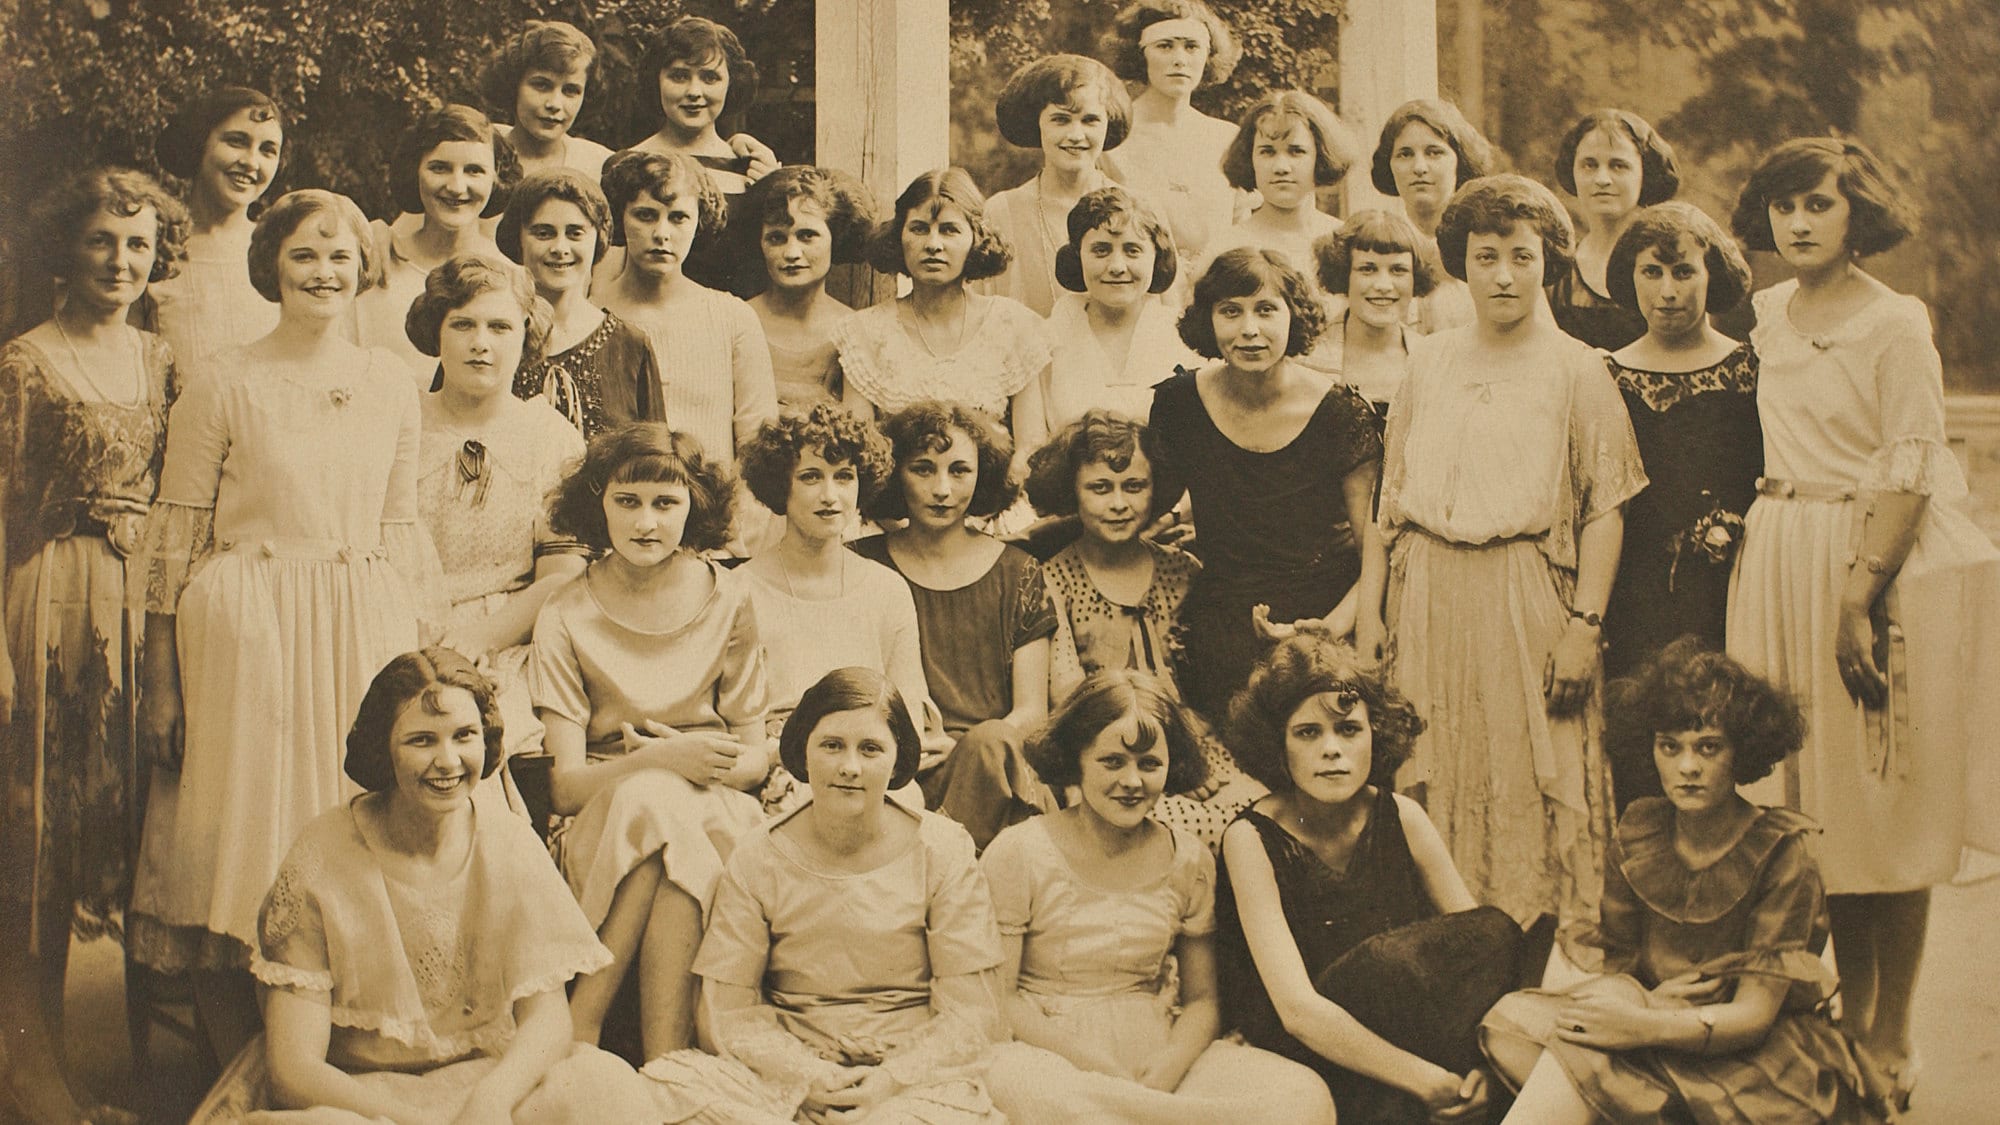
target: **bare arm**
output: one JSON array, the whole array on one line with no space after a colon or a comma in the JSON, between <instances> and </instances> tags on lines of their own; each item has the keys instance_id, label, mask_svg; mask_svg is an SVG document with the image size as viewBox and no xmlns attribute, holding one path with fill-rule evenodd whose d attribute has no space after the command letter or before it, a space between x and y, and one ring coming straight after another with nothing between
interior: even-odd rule
<instances>
[{"instance_id":1,"label":"bare arm","mask_svg":"<svg viewBox=\"0 0 2000 1125\"><path fill-rule=\"evenodd\" d=\"M516 1000L513 1009L517 1030L495 1066L479 1081L456 1121L468 1123L511 1120L513 1109L539 1085L550 1069L568 1055L572 1047L572 1025L564 988L560 986Z\"/></svg>"},{"instance_id":2,"label":"bare arm","mask_svg":"<svg viewBox=\"0 0 2000 1125\"><path fill-rule=\"evenodd\" d=\"M1876 648L1880 641L1870 616L1882 591L1899 571L1912 548L1929 498L1922 494L1902 492L1869 492L1861 495L1862 523L1856 556L1850 564L1842 593L1835 654L1842 680L1851 696L1870 708L1880 708L1887 700L1886 670L1877 658Z\"/></svg>"},{"instance_id":3,"label":"bare arm","mask_svg":"<svg viewBox=\"0 0 2000 1125\"><path fill-rule=\"evenodd\" d=\"M1395 801L1400 821L1414 862L1433 905L1439 913L1453 913L1473 909L1479 905L1460 875L1442 838L1422 807L1413 800L1397 794Z\"/></svg>"},{"instance_id":4,"label":"bare arm","mask_svg":"<svg viewBox=\"0 0 2000 1125\"><path fill-rule=\"evenodd\" d=\"M636 731L628 724L624 729L628 752L593 762L586 753L586 730L574 721L542 707L536 711L545 725L544 744L553 757L550 779L552 805L557 813L574 816L601 790L614 785L632 773L647 769L665 769L679 774L697 785L727 782L744 756L744 745L733 733L711 732L672 733L661 737L657 732L671 729L651 722L648 733ZM757 731L757 758L763 758L764 735Z\"/></svg>"},{"instance_id":5,"label":"bare arm","mask_svg":"<svg viewBox=\"0 0 2000 1125\"><path fill-rule=\"evenodd\" d=\"M1343 481L1343 497L1351 529L1355 531L1361 564L1361 572L1349 595L1353 602L1353 634L1356 651L1366 660L1380 660L1387 631L1383 620L1387 575L1386 547L1373 513L1373 500L1380 474L1380 462L1370 462L1351 471Z\"/></svg>"},{"instance_id":6,"label":"bare arm","mask_svg":"<svg viewBox=\"0 0 2000 1125\"><path fill-rule=\"evenodd\" d=\"M273 1098L281 1108L302 1109L320 1106L347 1110L365 1117L387 1119L403 1125L421 1125L400 1100L374 1089L326 1061L332 1031L330 999L327 995L302 995L281 989L266 989L265 994L266 1051Z\"/></svg>"},{"instance_id":7,"label":"bare arm","mask_svg":"<svg viewBox=\"0 0 2000 1125\"><path fill-rule=\"evenodd\" d=\"M1213 1042L1220 1028L1220 1017L1216 994L1216 966L1212 936L1182 933L1176 944L1175 952L1179 967L1181 1016L1175 1021L1166 1046L1159 1055L1147 1063L1139 1077L1141 1083L1155 1089L1173 1091L1181 1084L1188 1071Z\"/></svg>"},{"instance_id":8,"label":"bare arm","mask_svg":"<svg viewBox=\"0 0 2000 1125\"><path fill-rule=\"evenodd\" d=\"M1614 508L1585 523L1579 533L1577 578L1572 597L1572 613L1550 657L1544 677L1551 715L1566 715L1580 712L1588 701L1600 663L1601 627L1587 624L1579 615L1601 615L1608 603L1622 550L1623 524L1622 508Z\"/></svg>"},{"instance_id":9,"label":"bare arm","mask_svg":"<svg viewBox=\"0 0 2000 1125\"><path fill-rule=\"evenodd\" d=\"M1609 1051L1654 1047L1710 1056L1733 1054L1763 1043L1779 1013L1789 987L1787 980L1745 976L1738 979L1733 999L1724 1003L1678 1007L1653 1008L1610 997L1595 997L1573 1001L1557 1014L1557 1036L1569 1042Z\"/></svg>"},{"instance_id":10,"label":"bare arm","mask_svg":"<svg viewBox=\"0 0 2000 1125\"><path fill-rule=\"evenodd\" d=\"M537 616L550 595L563 584L582 573L585 567L585 557L575 554L545 555L536 561L532 583L508 595L500 609L462 630L448 631L443 643L473 659L530 641Z\"/></svg>"},{"instance_id":11,"label":"bare arm","mask_svg":"<svg viewBox=\"0 0 2000 1125\"><path fill-rule=\"evenodd\" d=\"M1050 659L1050 640L1043 636L1015 650L1011 668L1013 706L1002 718L1024 734L1035 730L1046 720L1049 710L1048 670Z\"/></svg>"}]
</instances>

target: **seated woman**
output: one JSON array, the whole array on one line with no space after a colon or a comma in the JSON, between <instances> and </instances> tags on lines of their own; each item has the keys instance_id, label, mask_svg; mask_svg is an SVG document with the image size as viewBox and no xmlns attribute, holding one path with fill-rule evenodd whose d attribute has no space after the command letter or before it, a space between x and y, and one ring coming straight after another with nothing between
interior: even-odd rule
<instances>
[{"instance_id":1,"label":"seated woman","mask_svg":"<svg viewBox=\"0 0 2000 1125\"><path fill-rule=\"evenodd\" d=\"M539 1122L630 1120L646 1108L646 1086L623 1062L571 1040L564 983L608 961L530 828L512 817L477 817L471 798L475 783L499 766L503 736L493 685L455 651L433 648L398 656L373 678L348 736L344 772L367 792L313 819L293 845L260 912L253 966L262 988L267 1035L240 1055L192 1120L210 1122Z\"/></svg>"},{"instance_id":2,"label":"seated woman","mask_svg":"<svg viewBox=\"0 0 2000 1125\"><path fill-rule=\"evenodd\" d=\"M769 287L748 302L763 328L769 347L779 405L802 407L842 394L833 329L854 310L826 290L826 284L832 265L859 263L875 221L875 203L866 186L854 177L838 170L807 165L781 168L750 189L744 208L745 220L735 232L739 245L754 241L756 258L763 262Z\"/></svg>"},{"instance_id":3,"label":"seated woman","mask_svg":"<svg viewBox=\"0 0 2000 1125\"><path fill-rule=\"evenodd\" d=\"M944 729L958 742L948 756L918 774L928 806L963 824L981 849L1007 824L1057 806L1056 796L1039 780L1021 752L1025 736L1047 716L1049 640L1056 627L1039 564L1024 551L968 526L967 519L1004 511L1017 491L1008 474L1013 449L1005 431L992 417L966 407L922 401L890 417L882 426L894 448L895 480L864 503L863 515L875 521L907 521L902 528L855 542L853 550L902 574L916 602L925 679L942 714Z\"/></svg>"},{"instance_id":4,"label":"seated woman","mask_svg":"<svg viewBox=\"0 0 2000 1125\"><path fill-rule=\"evenodd\" d=\"M1521 1092L1506 1121L1553 1125L1598 1121L1691 1120L1728 1124L1883 1120L1882 1106L1864 1099L1862 1067L1853 1046L1825 1012L1838 983L1820 957L1828 935L1825 894L1808 839L1817 827L1795 810L1753 806L1736 788L1763 777L1802 744L1805 726L1798 704L1782 690L1690 636L1668 646L1630 679L1612 684L1607 738L1636 754L1649 749L1667 796L1636 800L1621 818L1605 873L1599 935L1607 972L1560 992L1529 991L1506 996L1481 1026L1485 1050L1502 1077Z\"/></svg>"},{"instance_id":5,"label":"seated woman","mask_svg":"<svg viewBox=\"0 0 2000 1125\"><path fill-rule=\"evenodd\" d=\"M1034 1122L1271 1122L1332 1123L1334 1106L1323 1082L1307 1067L1233 1041L1219 1041L1214 952L1214 859L1193 835L1150 821L1147 813L1165 791L1184 792L1201 784L1205 763L1185 713L1167 684L1141 671L1094 672L1059 709L1028 751L1045 779L1080 788L1080 803L1006 829L982 857L1001 929L1007 1012L1016 1041L999 1048L990 1077L996 1101L1014 1120Z\"/></svg>"},{"instance_id":6,"label":"seated woman","mask_svg":"<svg viewBox=\"0 0 2000 1125\"><path fill-rule=\"evenodd\" d=\"M991 900L967 834L952 821L886 800L886 792L913 779L921 754L916 729L895 685L874 671L843 667L806 690L781 734L779 752L785 767L814 786L813 801L747 835L727 866L695 967L702 977L703 1051L680 1051L651 1061L643 1072L660 1084L659 1107L667 1121L923 1122L929 1125L996 1125L1006 1120L995 1108L984 1081L992 1040L1000 1031L996 973L1002 956Z\"/></svg>"},{"instance_id":7,"label":"seated woman","mask_svg":"<svg viewBox=\"0 0 2000 1125\"><path fill-rule=\"evenodd\" d=\"M768 774L764 658L744 582L698 553L721 545L729 525L735 483L693 440L658 423L635 423L600 436L551 502L550 524L604 554L545 603L535 626L530 688L552 757L551 798L556 812L575 817L560 837L560 863L589 920L614 955L609 965L577 983L572 1010L578 1040L593 1043L626 971L640 963L640 1032L648 1059L692 1042L695 981L688 970L714 888L734 839L762 819L753 791Z\"/></svg>"},{"instance_id":8,"label":"seated woman","mask_svg":"<svg viewBox=\"0 0 2000 1125\"><path fill-rule=\"evenodd\" d=\"M1273 795L1245 810L1224 835L1217 911L1225 1026L1240 1030L1246 1041L1311 1066L1327 1081L1343 1119L1376 1123L1480 1120L1489 1094L1475 1035L1480 1017L1516 982L1523 935L1501 910L1476 905L1421 805L1395 794L1390 784L1424 722L1376 669L1319 627L1303 627L1262 661L1232 705L1229 744L1243 767L1272 789Z\"/></svg>"},{"instance_id":9,"label":"seated woman","mask_svg":"<svg viewBox=\"0 0 2000 1125\"><path fill-rule=\"evenodd\" d=\"M1068 518L1080 525L1081 536L1042 566L1057 624L1049 660L1049 698L1063 702L1089 675L1108 670L1134 669L1152 675L1174 700L1180 701L1180 612L1200 563L1190 554L1143 538L1156 513L1155 471L1162 457L1158 437L1143 424L1102 411L1091 411L1032 456L1026 490L1038 513L1047 518ZM1164 823L1194 835L1211 850L1219 845L1222 831L1242 808L1266 794L1264 787L1240 771L1198 717L1191 716L1209 780L1159 797L1154 815Z\"/></svg>"}]
</instances>

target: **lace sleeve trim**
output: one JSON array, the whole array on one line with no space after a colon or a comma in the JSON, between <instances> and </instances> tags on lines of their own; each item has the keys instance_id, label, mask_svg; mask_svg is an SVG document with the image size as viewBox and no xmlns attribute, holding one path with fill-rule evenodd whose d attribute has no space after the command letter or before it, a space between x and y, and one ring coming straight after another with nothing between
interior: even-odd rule
<instances>
[{"instance_id":1,"label":"lace sleeve trim","mask_svg":"<svg viewBox=\"0 0 2000 1125\"><path fill-rule=\"evenodd\" d=\"M1965 497L1968 491L1962 467L1947 445L1932 438L1913 436L1893 440L1872 456L1860 483L1865 490L1919 494L1943 500L1956 500Z\"/></svg>"},{"instance_id":2,"label":"lace sleeve trim","mask_svg":"<svg viewBox=\"0 0 2000 1125\"><path fill-rule=\"evenodd\" d=\"M145 609L150 613L174 615L182 592L214 552L214 512L212 507L196 506L170 501L156 501L150 510L140 551L140 568L145 576Z\"/></svg>"}]
</instances>

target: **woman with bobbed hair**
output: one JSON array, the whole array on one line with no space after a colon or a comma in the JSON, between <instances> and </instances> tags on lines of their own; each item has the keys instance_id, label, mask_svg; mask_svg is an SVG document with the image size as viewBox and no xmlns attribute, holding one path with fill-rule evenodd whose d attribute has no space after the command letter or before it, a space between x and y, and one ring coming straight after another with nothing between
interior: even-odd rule
<instances>
[{"instance_id":1,"label":"woman with bobbed hair","mask_svg":"<svg viewBox=\"0 0 2000 1125\"><path fill-rule=\"evenodd\" d=\"M1012 253L1005 270L980 288L982 292L1013 298L1045 318L1059 296L1056 259L1063 244L1060 235L1070 211L1085 194L1110 185L1099 158L1122 143L1129 129L1130 102L1122 83L1100 62L1071 53L1043 57L1021 67L1009 79L993 110L1001 137L1018 148L1040 150L1042 166L1026 184L996 193L987 201L986 219Z\"/></svg>"},{"instance_id":2,"label":"woman with bobbed hair","mask_svg":"<svg viewBox=\"0 0 2000 1125\"><path fill-rule=\"evenodd\" d=\"M1380 500L1377 577L1386 576L1390 669L1398 689L1422 713L1429 728L1402 780L1406 787L1425 786L1426 806L1474 896L1526 922L1552 912L1568 949L1595 915L1602 859L1614 812L1601 741L1600 638L1623 537L1622 506L1646 484L1627 413L1600 355L1554 327L1541 294L1545 277L1568 267L1572 236L1568 216L1550 191L1522 176L1504 174L1474 180L1456 193L1437 231L1444 267L1470 285L1475 324L1411 341L1410 374L1389 415ZM1381 605L1378 586L1362 600Z\"/></svg>"},{"instance_id":3,"label":"woman with bobbed hair","mask_svg":"<svg viewBox=\"0 0 2000 1125\"><path fill-rule=\"evenodd\" d=\"M376 292L356 304L362 346L387 349L405 359L419 388L427 383L433 365L412 346L403 327L410 303L422 289L428 273L447 259L463 253L496 252L487 220L499 217L506 204L508 188L520 178L520 167L512 148L483 113L466 105L453 104L421 112L400 137L387 167L391 197L400 214L393 221L371 223L372 249L385 278Z\"/></svg>"},{"instance_id":4,"label":"woman with bobbed hair","mask_svg":"<svg viewBox=\"0 0 2000 1125\"><path fill-rule=\"evenodd\" d=\"M1499 169L1500 154L1452 102L1419 98L1399 106L1384 123L1371 161L1371 183L1382 194L1401 198L1406 215L1433 244L1445 206L1460 186ZM1455 274L1446 275L1432 295L1410 305L1410 324L1421 334L1469 324L1474 320L1470 300Z\"/></svg>"},{"instance_id":5,"label":"woman with bobbed hair","mask_svg":"<svg viewBox=\"0 0 2000 1125\"><path fill-rule=\"evenodd\" d=\"M1242 202L1221 172L1222 159L1237 129L1230 123L1195 110L1190 99L1203 81L1226 81L1242 54L1228 27L1203 0L1137 0L1120 9L1098 50L1118 78L1142 87L1132 101L1130 131L1116 156L1101 161L1104 172L1159 207L1170 227L1184 269L1211 255L1210 241L1234 222Z\"/></svg>"},{"instance_id":6,"label":"woman with bobbed hair","mask_svg":"<svg viewBox=\"0 0 2000 1125\"><path fill-rule=\"evenodd\" d=\"M1324 1078L1344 1119L1391 1124L1481 1120L1489 1091L1475 1036L1480 1016L1518 980L1522 933L1502 911L1477 904L1422 805L1394 792L1393 781L1425 722L1375 665L1317 625L1302 627L1264 656L1231 706L1228 743L1242 767L1269 787L1272 794L1242 812L1224 834L1216 898L1223 1027L1241 1032L1244 1041L1311 1067Z\"/></svg>"},{"instance_id":7,"label":"woman with bobbed hair","mask_svg":"<svg viewBox=\"0 0 2000 1125\"><path fill-rule=\"evenodd\" d=\"M1211 243L1209 257L1233 246L1254 246L1279 252L1310 278L1313 271L1312 244L1339 229L1341 221L1319 210L1317 191L1340 183L1356 158L1347 129L1326 104L1308 92L1293 89L1268 92L1241 115L1235 135L1223 157L1222 170L1231 186L1245 193L1257 192L1260 204Z\"/></svg>"},{"instance_id":8,"label":"woman with bobbed hair","mask_svg":"<svg viewBox=\"0 0 2000 1125\"><path fill-rule=\"evenodd\" d=\"M480 76L480 92L497 134L511 143L524 175L562 168L572 170L595 182L613 150L573 133L590 81L595 76L596 46L586 33L564 21L527 20L519 31L502 43L488 58Z\"/></svg>"},{"instance_id":9,"label":"woman with bobbed hair","mask_svg":"<svg viewBox=\"0 0 2000 1125\"><path fill-rule=\"evenodd\" d=\"M740 252L753 253L762 261L770 286L748 302L763 326L770 350L779 404L803 408L827 398L839 399L841 391L834 327L853 310L829 293L825 285L832 265L861 262L876 220L876 205L864 183L839 170L806 165L785 167L759 181L747 198L738 243L755 241L754 251L746 247Z\"/></svg>"},{"instance_id":10,"label":"woman with bobbed hair","mask_svg":"<svg viewBox=\"0 0 2000 1125\"><path fill-rule=\"evenodd\" d=\"M155 763L127 937L133 960L163 972L195 971L195 994L217 1058L232 1058L254 1028L258 1014L246 967L256 943L256 911L292 841L309 820L353 794L340 771L339 743L370 677L443 615L438 557L421 525L416 492L421 410L409 372L393 355L354 346L345 335L357 295L381 283L365 220L352 201L328 191L287 193L261 215L248 252L251 282L281 309L278 327L262 340L217 355L208 377L194 381L174 406L156 500L137 554L146 579L147 629L138 715L140 744Z\"/></svg>"},{"instance_id":11,"label":"woman with bobbed hair","mask_svg":"<svg viewBox=\"0 0 2000 1125\"><path fill-rule=\"evenodd\" d=\"M1797 277L1755 294L1758 406L1764 437L1764 471L1732 580L1726 632L1731 655L1799 696L1808 716L1806 745L1756 797L1797 807L1823 826L1815 847L1828 891L1845 1026L1894 1075L1898 1100L1906 1102L1917 1072L1909 1025L1933 884L1953 879L1968 848L2000 852L2000 812L1993 740L2000 727L2000 622L2000 554L1968 517L1963 470L1946 443L1942 372L1927 310L1918 299L1894 292L1861 268L1858 259L1890 250L1914 229L1908 204L1872 152L1855 141L1816 136L1787 142L1763 158L1740 194L1731 227L1749 250L1776 250Z\"/></svg>"},{"instance_id":12,"label":"woman with bobbed hair","mask_svg":"<svg viewBox=\"0 0 2000 1125\"><path fill-rule=\"evenodd\" d=\"M1331 316L1328 331L1313 355L1316 364L1366 397L1385 424L1389 406L1408 373L1408 311L1412 301L1428 296L1438 286L1440 271L1430 243L1401 211L1366 209L1349 215L1343 227L1315 243L1314 256L1319 284L1328 297Z\"/></svg>"},{"instance_id":13,"label":"woman with bobbed hair","mask_svg":"<svg viewBox=\"0 0 2000 1125\"><path fill-rule=\"evenodd\" d=\"M187 213L157 182L138 172L100 166L62 179L35 207L32 228L39 237L28 258L47 267L64 298L50 318L0 347L0 576L4 583L4 644L0 644L0 777L5 777L0 842L9 858L0 873L0 1013L10 1034L0 1061L0 1101L36 1121L134 1121L120 1110L89 1109L91 1099L65 1078L52 1028L62 1027L62 996L72 930L87 938L112 931L129 892L135 841L130 831L138 766L129 709L138 686L134 661L144 622L132 608L144 577L127 563L156 490L167 412L181 381L169 346L127 322L153 282L172 276L188 235Z\"/></svg>"},{"instance_id":14,"label":"woman with bobbed hair","mask_svg":"<svg viewBox=\"0 0 2000 1125\"><path fill-rule=\"evenodd\" d=\"M163 171L186 182L186 205L192 224L177 274L149 286L144 300L134 307L138 325L163 335L184 375L194 371L209 353L249 343L267 334L277 324L277 309L251 286L247 272L247 251L258 208L282 166L284 130L281 108L264 92L226 85L198 96L179 109L156 141L155 154Z\"/></svg>"},{"instance_id":15,"label":"woman with bobbed hair","mask_svg":"<svg viewBox=\"0 0 2000 1125\"><path fill-rule=\"evenodd\" d=\"M1615 298L1608 270L1609 258L1639 209L1673 199L1681 183L1674 149L1641 118L1623 110L1606 108L1589 112L1572 126L1559 145L1554 167L1556 185L1577 200L1584 224L1572 268L1554 279L1547 291L1558 328L1594 347L1613 352L1634 342L1647 332L1647 320Z\"/></svg>"}]
</instances>

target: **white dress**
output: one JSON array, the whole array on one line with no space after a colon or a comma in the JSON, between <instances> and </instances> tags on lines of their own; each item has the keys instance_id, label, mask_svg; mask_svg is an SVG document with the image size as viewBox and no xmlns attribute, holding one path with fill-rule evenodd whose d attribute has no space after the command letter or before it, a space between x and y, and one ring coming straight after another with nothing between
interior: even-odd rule
<instances>
[{"instance_id":1,"label":"white dress","mask_svg":"<svg viewBox=\"0 0 2000 1125\"><path fill-rule=\"evenodd\" d=\"M277 327L279 306L260 295L250 283L247 264L248 238L235 245L219 245L213 238L190 244L188 259L180 263L177 277L148 285L147 302L152 306L145 327L164 336L184 377L200 376L213 353L253 342Z\"/></svg>"},{"instance_id":2,"label":"white dress","mask_svg":"<svg viewBox=\"0 0 2000 1125\"><path fill-rule=\"evenodd\" d=\"M1084 295L1065 292L1057 299L1046 324L1054 349L1052 363L1042 378L1041 398L1047 432L1052 435L1091 409L1105 409L1142 422L1150 413L1154 385L1170 377L1179 366L1196 367L1202 362L1183 344L1177 329L1178 311L1158 298L1147 298L1136 313L1138 320L1123 364L1113 364L1091 330Z\"/></svg>"},{"instance_id":3,"label":"white dress","mask_svg":"<svg viewBox=\"0 0 2000 1125\"><path fill-rule=\"evenodd\" d=\"M962 344L949 354L937 356L901 325L895 300L864 308L837 322L833 334L845 382L883 414L891 414L923 400L935 399L980 409L1005 422L1011 397L1020 391L1048 365L1052 354L1042 320L1019 302L1006 298L969 295L967 300L980 303L979 318Z\"/></svg>"}]
</instances>

